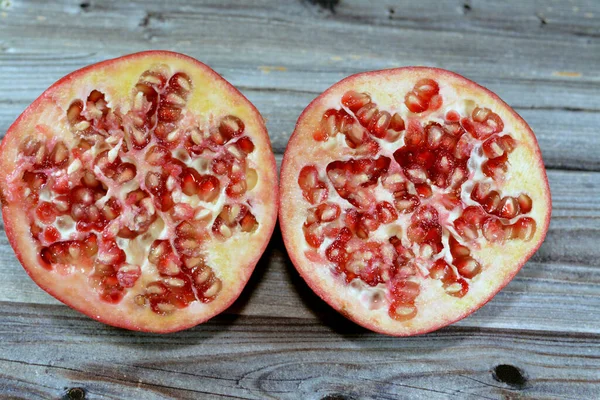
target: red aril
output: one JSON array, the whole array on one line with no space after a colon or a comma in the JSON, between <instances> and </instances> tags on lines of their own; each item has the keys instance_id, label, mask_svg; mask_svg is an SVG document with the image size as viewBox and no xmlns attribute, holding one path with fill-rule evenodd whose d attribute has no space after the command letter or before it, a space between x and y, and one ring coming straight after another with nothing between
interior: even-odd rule
<instances>
[{"instance_id":1,"label":"red aril","mask_svg":"<svg viewBox=\"0 0 600 400\"><path fill-rule=\"evenodd\" d=\"M349 318L372 330L392 335L414 335L434 330L465 317L483 305L508 283L542 243L548 228L551 210L550 193L540 151L535 136L524 120L492 92L460 76L440 69L418 67L372 72L352 76L334 85L310 104L302 114L287 147L281 169L280 223L285 243L293 263L312 289L333 307Z\"/></svg>"},{"instance_id":2,"label":"red aril","mask_svg":"<svg viewBox=\"0 0 600 400\"><path fill-rule=\"evenodd\" d=\"M7 237L26 271L39 286L68 305L104 323L133 330L168 332L189 328L220 313L238 297L249 278L273 231L277 214L276 164L262 116L244 96L207 66L182 54L153 50L99 63L75 72L57 82L24 111L7 132L0 149L0 196Z\"/></svg>"}]
</instances>

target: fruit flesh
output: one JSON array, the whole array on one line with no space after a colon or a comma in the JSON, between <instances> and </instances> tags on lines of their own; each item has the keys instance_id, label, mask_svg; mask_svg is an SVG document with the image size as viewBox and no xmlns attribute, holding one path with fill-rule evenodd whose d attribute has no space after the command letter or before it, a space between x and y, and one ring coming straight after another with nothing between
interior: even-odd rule
<instances>
[{"instance_id":1,"label":"fruit flesh","mask_svg":"<svg viewBox=\"0 0 600 400\"><path fill-rule=\"evenodd\" d=\"M370 329L394 335L409 335L430 331L462 318L485 303L512 278L541 243L548 226L551 206L546 176L535 137L524 121L496 96L480 86L447 71L425 68L407 68L355 75L335 85L309 105L300 118L282 161L280 221L285 242L294 264L313 290L343 314ZM341 207L340 218L323 222L311 212L325 203ZM316 198L307 197L315 187L327 195ZM386 160L378 170L368 163ZM309 168L312 172L310 180L301 174ZM303 206L294 208L287 205L302 201ZM313 154L309 161L301 154Z\"/></svg>"},{"instance_id":2,"label":"fruit flesh","mask_svg":"<svg viewBox=\"0 0 600 400\"><path fill-rule=\"evenodd\" d=\"M206 66L186 56L168 52L144 52L91 66L63 78L36 100L10 128L2 144L2 172L0 179L4 217L8 238L28 273L40 286L65 303L105 323L132 329L161 332L180 330L198 324L222 311L238 297L267 243L275 224L277 190L274 159L263 121L254 107L236 90ZM215 226L223 226L216 235Z\"/></svg>"}]
</instances>

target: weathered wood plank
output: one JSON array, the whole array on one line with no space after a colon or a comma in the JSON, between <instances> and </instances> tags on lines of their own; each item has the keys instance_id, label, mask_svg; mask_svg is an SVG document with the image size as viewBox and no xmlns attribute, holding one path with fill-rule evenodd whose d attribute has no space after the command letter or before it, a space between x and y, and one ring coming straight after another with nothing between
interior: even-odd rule
<instances>
[{"instance_id":1,"label":"weathered wood plank","mask_svg":"<svg viewBox=\"0 0 600 400\"><path fill-rule=\"evenodd\" d=\"M600 269L598 265L599 252L597 244L600 240L600 228L597 221L600 216L600 206L596 200L600 197L600 173L549 171L554 207L553 217L546 241L530 261L510 284L489 303L472 316L458 323L459 326L562 331L600 333ZM306 285L297 274L284 249L280 231L277 229L248 286L240 299L227 313L237 315L288 317L292 316L310 320L321 319L324 310L331 310ZM61 304L39 289L28 277L18 263L3 234L0 243L0 301L19 303L46 304Z\"/></svg>"},{"instance_id":2,"label":"weathered wood plank","mask_svg":"<svg viewBox=\"0 0 600 400\"><path fill-rule=\"evenodd\" d=\"M600 106L600 82L595 65L600 64L600 41L589 39L598 15L596 2L579 2L572 6L558 5L544 11L542 6L522 5L518 1L512 7L487 6L469 2L471 9L465 17L462 2L428 8L419 4L389 16L390 3L376 5L343 1L333 14L298 1L274 5L268 2L239 3L236 7L224 7L218 2L199 5L185 1L167 4L163 2L105 2L82 8L72 1L42 2L14 2L5 12L0 29L0 105L0 135L4 132L21 111L51 83L73 70L96 61L151 47L166 48L185 52L206 62L239 87L257 106L267 119L275 150L282 153L299 114L316 95L343 77L359 71L415 64L435 65L455 70L495 91L522 114L538 135L547 166L553 168L599 170L600 138L596 135ZM543 29L559 23L561 38L529 27L541 12L549 22ZM469 29L478 34L475 41L468 36ZM565 13L565 6L579 10ZM451 30L452 23L458 23L456 30ZM386 43L375 47L370 43ZM64 25L70 29L56 29Z\"/></svg>"},{"instance_id":3,"label":"weathered wood plank","mask_svg":"<svg viewBox=\"0 0 600 400\"><path fill-rule=\"evenodd\" d=\"M552 398L568 399L595 398L600 392L600 336L590 335L518 331L508 332L494 329L450 327L432 334L410 338L392 338L367 332L349 324L341 317L332 314L322 321L309 321L291 318L270 318L221 316L204 325L176 334L161 336L128 332L96 324L60 307L5 304L0 302L0 383L5 387L4 392L19 398L58 398L67 387L84 387L89 399L120 398L163 398L196 399L211 394L215 397L303 399L321 399L328 395L357 399L409 399L479 398L492 399L517 398ZM494 367L504 364L520 368L522 378L493 377Z\"/></svg>"}]
</instances>

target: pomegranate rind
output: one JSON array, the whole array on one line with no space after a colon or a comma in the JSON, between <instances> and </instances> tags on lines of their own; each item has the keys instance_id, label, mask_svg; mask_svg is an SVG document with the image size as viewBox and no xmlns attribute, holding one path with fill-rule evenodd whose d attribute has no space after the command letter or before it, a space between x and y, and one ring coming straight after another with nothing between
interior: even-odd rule
<instances>
[{"instance_id":1,"label":"pomegranate rind","mask_svg":"<svg viewBox=\"0 0 600 400\"><path fill-rule=\"evenodd\" d=\"M60 79L31 104L9 128L0 146L0 197L6 234L17 257L30 277L45 291L70 307L106 324L131 330L165 333L186 329L206 321L225 310L238 298L267 246L277 220L278 194L276 163L264 120L256 108L234 87L208 66L188 56L170 51L146 51L108 60L82 68ZM260 180L247 198L257 211L258 227L253 233L236 234L227 241L213 240L207 245L213 269L224 285L220 293L212 302L194 301L184 308L179 308L167 315L156 314L149 307L141 308L126 297L116 305L101 301L89 286L86 274L52 272L40 265L39 246L34 240L29 229L30 222L10 184L22 140L33 132L47 138L59 132L66 143L73 139L66 121L66 111L74 99L85 99L94 88L106 94L109 104L119 105L126 111L131 102L132 90L141 74L152 66L166 64L175 72L186 72L197 89L189 94L186 109L199 118L207 117L215 121L222 116L232 114L242 119L246 127L246 132L255 145L255 149L248 159L252 159ZM51 122L52 132L43 132L35 127L41 122Z\"/></svg>"},{"instance_id":2,"label":"pomegranate rind","mask_svg":"<svg viewBox=\"0 0 600 400\"><path fill-rule=\"evenodd\" d=\"M424 67L407 67L362 73L350 76L332 86L310 103L300 116L286 149L280 170L280 197L279 220L285 245L295 267L312 290L332 307L351 320L373 331L395 336L411 336L436 330L466 317L481 307L510 282L526 262L542 244L548 229L551 213L550 191L540 149L533 131L515 111L491 91L455 73L441 69ZM305 165L316 165L322 179L326 180L325 167L332 161L358 157L350 147L344 145L342 133L327 142L316 141L313 137L326 110L341 107L340 99L348 91L369 93L381 110L397 110L405 117L419 115L409 112L404 103L404 96L419 79L434 79L439 85L444 103L440 110L456 109L462 112L477 106L490 108L501 117L505 125L504 132L508 132L521 144L509 156L510 174L502 189L508 192L524 191L532 198L534 206L529 215L536 221L538 227L530 241L513 240L489 245L482 249L472 249L472 255L486 266L483 272L472 280L468 294L461 298L445 295L439 281L422 279L421 292L415 302L418 312L414 318L404 321L397 321L388 316L388 305L372 310L345 281L343 276L332 273L334 266L324 256L318 255L307 245L302 228L311 205L304 199L298 183L298 173ZM330 193L334 191L329 181Z\"/></svg>"}]
</instances>

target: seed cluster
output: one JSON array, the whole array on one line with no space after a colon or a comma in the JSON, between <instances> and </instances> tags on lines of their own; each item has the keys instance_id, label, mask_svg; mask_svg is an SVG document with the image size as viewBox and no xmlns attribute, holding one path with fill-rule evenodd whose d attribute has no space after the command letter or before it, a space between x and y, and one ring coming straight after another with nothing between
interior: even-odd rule
<instances>
[{"instance_id":1,"label":"seed cluster","mask_svg":"<svg viewBox=\"0 0 600 400\"><path fill-rule=\"evenodd\" d=\"M208 129L195 124L186 107L188 98L195 89L190 77L182 72L171 73L169 66L159 65L142 73L132 92L131 105L111 108L105 94L95 89L83 100L73 100L66 112L66 120L75 140L68 143L59 135L47 135L48 141L28 137L21 145L18 165L21 196L29 211L32 236L39 245L40 263L50 271L58 270L86 274L90 285L104 301L115 303L121 302L129 290L134 290L133 302L141 307L149 307L158 314L166 314L187 306L194 301L209 302L214 300L224 287L218 272L207 263L205 241L214 239L224 241L236 235L255 232L259 224L247 197L257 184L259 177L248 158L255 148L242 120L232 114L220 118ZM144 274L150 274L150 283L143 283L140 278Z\"/></svg>"},{"instance_id":2,"label":"seed cluster","mask_svg":"<svg viewBox=\"0 0 600 400\"><path fill-rule=\"evenodd\" d=\"M405 121L400 114L381 110L368 94L350 91L342 95L340 107L324 112L320 125L312 135L317 142L325 142L337 135L343 135L347 146L353 150L353 158L334 161L325 166L309 165L303 167L298 176L298 183L306 201L311 204L303 229L307 244L325 255L334 267L334 273L341 275L350 284L358 280L369 286L383 285L387 291L389 316L400 321L414 318L418 312L415 302L420 292L423 279L437 280L448 296L461 297L467 295L471 283L485 268L470 252L482 240L498 244L507 240L530 240L537 229L534 219L522 215L530 212L533 205L531 199L525 192L516 197L501 195L500 187L509 169L508 155L518 146L517 141L504 131L504 121L489 108L475 107L469 115L462 116L456 110L440 111L443 102L438 83L431 79L421 79L403 99L409 113ZM388 154L383 143L397 144L396 150ZM483 176L473 185L464 185L474 176ZM484 161L479 164L471 162L474 156ZM443 122L433 117L442 114ZM331 196L333 190L339 197Z\"/></svg>"}]
</instances>

